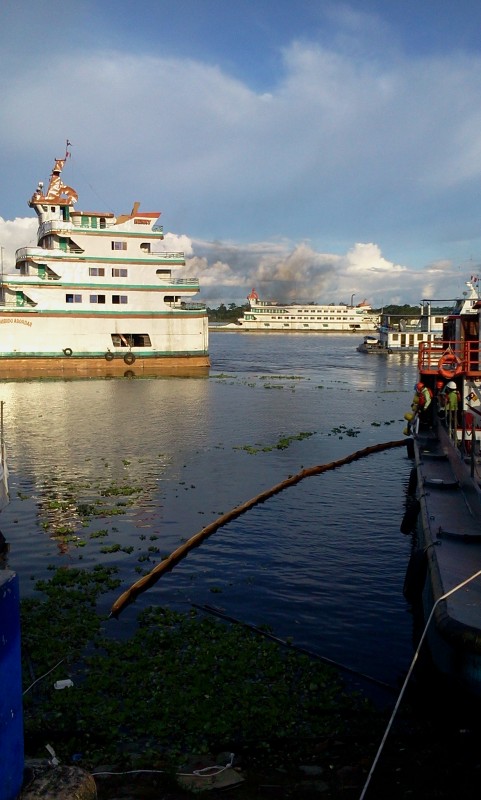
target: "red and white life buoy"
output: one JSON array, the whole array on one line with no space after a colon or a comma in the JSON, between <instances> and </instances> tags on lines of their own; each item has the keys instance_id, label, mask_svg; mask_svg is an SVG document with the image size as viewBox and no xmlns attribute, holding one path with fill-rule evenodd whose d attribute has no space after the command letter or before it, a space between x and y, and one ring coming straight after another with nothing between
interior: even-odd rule
<instances>
[{"instance_id":1,"label":"red and white life buoy","mask_svg":"<svg viewBox=\"0 0 481 800\"><path fill-rule=\"evenodd\" d=\"M451 379L455 376L460 375L463 371L463 367L461 361L452 350L448 350L440 357L438 364L438 371L440 375L447 379Z\"/></svg>"}]
</instances>

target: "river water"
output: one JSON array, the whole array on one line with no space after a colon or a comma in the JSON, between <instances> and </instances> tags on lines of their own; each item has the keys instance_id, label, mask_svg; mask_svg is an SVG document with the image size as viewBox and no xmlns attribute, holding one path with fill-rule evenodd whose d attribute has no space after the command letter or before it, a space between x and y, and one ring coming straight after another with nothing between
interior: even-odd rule
<instances>
[{"instance_id":1,"label":"river water","mask_svg":"<svg viewBox=\"0 0 481 800\"><path fill-rule=\"evenodd\" d=\"M403 415L410 405L417 367L412 356L371 356L355 352L359 336L255 334L215 332L210 335L211 370L209 378L176 378L5 382L1 390L12 502L2 513L1 528L10 545L9 567L18 573L23 598L34 593L35 579L51 575L50 566L116 565L122 581L121 589L104 597L102 611L107 611L118 595L173 550L218 517L304 468L336 460L370 445L402 439ZM412 657L411 615L401 592L411 542L399 532L411 464L403 447L378 453L335 470L302 480L219 529L110 624L121 632L132 626L138 609L154 603L186 610L193 604L215 606L234 618L253 625L268 625L275 635L393 685L398 685Z\"/></svg>"}]
</instances>

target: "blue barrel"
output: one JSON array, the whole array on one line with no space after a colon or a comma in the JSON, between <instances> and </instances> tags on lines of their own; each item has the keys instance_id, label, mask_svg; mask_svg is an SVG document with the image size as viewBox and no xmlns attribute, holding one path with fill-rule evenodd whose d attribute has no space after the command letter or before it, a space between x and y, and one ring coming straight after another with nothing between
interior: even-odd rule
<instances>
[{"instance_id":1,"label":"blue barrel","mask_svg":"<svg viewBox=\"0 0 481 800\"><path fill-rule=\"evenodd\" d=\"M9 570L0 570L0 740L0 799L5 800L15 800L22 788L24 765L24 751L21 664L19 584L17 575Z\"/></svg>"}]
</instances>

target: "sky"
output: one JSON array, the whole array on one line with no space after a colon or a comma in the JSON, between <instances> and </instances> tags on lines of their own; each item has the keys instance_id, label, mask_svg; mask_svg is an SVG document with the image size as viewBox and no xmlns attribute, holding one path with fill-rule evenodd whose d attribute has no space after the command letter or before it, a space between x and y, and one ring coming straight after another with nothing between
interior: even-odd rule
<instances>
[{"instance_id":1,"label":"sky","mask_svg":"<svg viewBox=\"0 0 481 800\"><path fill-rule=\"evenodd\" d=\"M15 249L36 242L36 217L27 204L40 179L47 183L55 158L63 157L67 138L73 146L62 178L80 194L77 209L128 213L136 200L144 211L161 211L167 249L183 249L187 260L185 275L200 277L202 299L209 307L243 303L253 287L263 299L306 302L371 302L373 306L458 298L471 275L481 273L481 3L477 0L200 0L92 0L60 1L3 0L0 6L0 244L5 272L13 268Z\"/></svg>"}]
</instances>

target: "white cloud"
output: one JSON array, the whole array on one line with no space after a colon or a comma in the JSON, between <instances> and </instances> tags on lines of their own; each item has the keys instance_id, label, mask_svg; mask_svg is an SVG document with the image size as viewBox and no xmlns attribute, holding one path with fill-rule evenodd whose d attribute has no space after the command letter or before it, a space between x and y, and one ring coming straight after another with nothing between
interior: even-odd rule
<instances>
[{"instance_id":1,"label":"white cloud","mask_svg":"<svg viewBox=\"0 0 481 800\"><path fill-rule=\"evenodd\" d=\"M378 17L369 17L342 3L329 10L339 29L326 46L313 38L294 41L283 49L283 69L276 84L259 93L213 64L163 54L161 42L157 52L106 50L79 40L68 52L39 47L15 62L13 73L5 63L2 114L10 123L2 129L3 144L0 158L3 180L8 189L0 199L2 215L18 214L40 178L47 179L54 157L62 154L66 136L73 142L73 157L68 164L68 182L79 191L79 207L127 212L138 197L146 210L164 209L163 223L183 237L172 249L183 249L203 272L205 288L243 292L251 284L296 299L339 299L338 294L379 295L381 279L385 290L415 300L422 285L436 286L434 262L463 263L481 247L478 187L481 177L481 56L448 52L434 57L403 54L398 45L388 46L388 30ZM459 287L459 271L453 268L442 273L452 290ZM26 109L36 125L26 125L18 109ZM197 250L196 243L218 241L205 247L208 256ZM69 90L65 91L58 77L68 75Z\"/></svg>"},{"instance_id":2,"label":"white cloud","mask_svg":"<svg viewBox=\"0 0 481 800\"><path fill-rule=\"evenodd\" d=\"M36 245L37 241L37 234L38 222L37 217L29 218L18 218L14 220L5 220L0 217L0 245L3 251L3 264L5 272L12 270L15 264L15 253L17 249L30 245Z\"/></svg>"}]
</instances>

